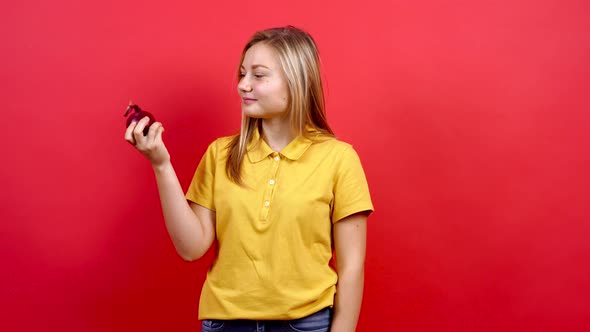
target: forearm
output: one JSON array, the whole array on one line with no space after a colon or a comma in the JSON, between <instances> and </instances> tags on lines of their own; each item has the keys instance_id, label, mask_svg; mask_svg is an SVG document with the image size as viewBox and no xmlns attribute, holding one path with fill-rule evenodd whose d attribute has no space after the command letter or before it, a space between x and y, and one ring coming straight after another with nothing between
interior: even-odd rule
<instances>
[{"instance_id":1,"label":"forearm","mask_svg":"<svg viewBox=\"0 0 590 332\"><path fill-rule=\"evenodd\" d=\"M364 271L361 266L356 268L339 272L337 287L337 292L335 297L334 314L331 330L333 332L355 332L362 301L364 282Z\"/></svg>"},{"instance_id":2,"label":"forearm","mask_svg":"<svg viewBox=\"0 0 590 332\"><path fill-rule=\"evenodd\" d=\"M199 221L197 216L190 207L185 198L182 188L171 163L169 162L161 166L153 167L159 192L163 214L165 221L165 225L178 254L185 260L191 260L202 256L207 250L204 245L202 224Z\"/></svg>"}]
</instances>

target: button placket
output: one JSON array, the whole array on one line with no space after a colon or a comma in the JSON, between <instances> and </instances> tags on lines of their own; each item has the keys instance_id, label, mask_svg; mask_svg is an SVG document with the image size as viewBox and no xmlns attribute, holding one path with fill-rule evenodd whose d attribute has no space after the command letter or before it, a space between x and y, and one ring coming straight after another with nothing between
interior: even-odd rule
<instances>
[{"instance_id":1,"label":"button placket","mask_svg":"<svg viewBox=\"0 0 590 332\"><path fill-rule=\"evenodd\" d=\"M262 204L262 208L260 218L262 221L266 221L268 217L269 212L272 205L272 199L274 196L276 185L276 179L278 172L279 167L281 158L277 152L271 155L272 160L272 164L270 172L265 191L264 198Z\"/></svg>"}]
</instances>

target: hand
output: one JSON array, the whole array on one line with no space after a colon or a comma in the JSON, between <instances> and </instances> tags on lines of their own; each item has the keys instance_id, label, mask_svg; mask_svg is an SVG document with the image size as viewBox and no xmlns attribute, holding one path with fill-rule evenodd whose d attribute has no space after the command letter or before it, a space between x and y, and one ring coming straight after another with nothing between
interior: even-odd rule
<instances>
[{"instance_id":1,"label":"hand","mask_svg":"<svg viewBox=\"0 0 590 332\"><path fill-rule=\"evenodd\" d=\"M164 128L160 122L154 122L149 128L147 136L143 136L143 131L145 127L149 122L149 118L146 116L138 122L132 122L126 130L125 135L125 140L131 144L149 160L153 167L158 167L170 161L170 156L162 140L162 133L164 132Z\"/></svg>"}]
</instances>

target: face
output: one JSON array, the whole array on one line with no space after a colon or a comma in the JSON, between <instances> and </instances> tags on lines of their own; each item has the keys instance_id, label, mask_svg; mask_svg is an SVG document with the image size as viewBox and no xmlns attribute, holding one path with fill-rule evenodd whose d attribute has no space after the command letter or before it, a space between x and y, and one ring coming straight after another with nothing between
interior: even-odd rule
<instances>
[{"instance_id":1,"label":"face","mask_svg":"<svg viewBox=\"0 0 590 332\"><path fill-rule=\"evenodd\" d=\"M286 79L275 50L272 48L262 43L258 43L248 49L244 57L240 70L240 80L238 84L238 92L242 100L242 110L244 114L250 117L267 119L285 116L287 112L289 91Z\"/></svg>"}]
</instances>

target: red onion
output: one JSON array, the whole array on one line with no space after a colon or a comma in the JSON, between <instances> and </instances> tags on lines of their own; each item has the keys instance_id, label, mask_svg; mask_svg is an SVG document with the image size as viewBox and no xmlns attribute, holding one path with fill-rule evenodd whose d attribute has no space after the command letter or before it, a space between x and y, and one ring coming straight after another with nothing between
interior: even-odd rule
<instances>
[{"instance_id":1,"label":"red onion","mask_svg":"<svg viewBox=\"0 0 590 332\"><path fill-rule=\"evenodd\" d=\"M127 117L126 124L127 128L133 121L138 122L147 115L149 118L149 122L146 126L143 131L143 135L145 136L148 134L149 128L155 121L154 116L150 113L142 110L139 106L134 104L130 101L129 105L126 110L124 116Z\"/></svg>"}]
</instances>

